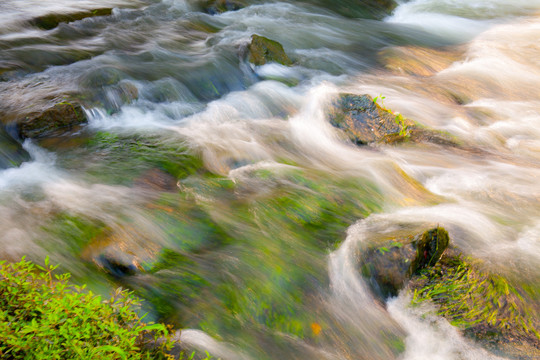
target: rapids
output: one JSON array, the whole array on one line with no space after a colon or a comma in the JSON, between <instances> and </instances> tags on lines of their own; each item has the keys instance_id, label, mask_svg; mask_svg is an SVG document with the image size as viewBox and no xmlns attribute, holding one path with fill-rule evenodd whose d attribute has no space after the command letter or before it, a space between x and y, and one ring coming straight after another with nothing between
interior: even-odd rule
<instances>
[{"instance_id":1,"label":"rapids","mask_svg":"<svg viewBox=\"0 0 540 360\"><path fill-rule=\"evenodd\" d=\"M204 14L195 2L187 0L3 0L0 5L0 116L9 133L12 120L71 96L84 100L89 123L66 136L26 141L22 145L32 158L19 166L0 169L0 259L17 260L23 255L39 263L47 256L95 292L105 294L119 286L128 287L145 300L149 319L167 322L185 330L179 335L185 345L225 359L500 359L466 338L442 318L427 318L409 306L405 293L383 305L371 295L355 264L355 254L366 239L402 227L445 226L456 245L511 279L538 285L540 267L540 0L402 0L392 14L381 21L347 17L308 1L253 1L243 9L216 15ZM464 146L454 148L425 144L383 145L360 147L345 142L327 120L327 109L341 91L384 97L384 106L426 126L446 132ZM279 41L295 64L289 68L275 63L256 67L248 63L243 55L253 33ZM43 30L30 24L36 16L112 7L111 16L91 17ZM124 89L136 89L136 99L126 99Z\"/></svg>"}]
</instances>

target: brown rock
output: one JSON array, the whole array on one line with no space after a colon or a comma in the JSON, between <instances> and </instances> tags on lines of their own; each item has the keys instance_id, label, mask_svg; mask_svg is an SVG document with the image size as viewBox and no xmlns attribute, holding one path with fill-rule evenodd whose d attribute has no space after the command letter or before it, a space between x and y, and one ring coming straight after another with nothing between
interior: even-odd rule
<instances>
[{"instance_id":1,"label":"brown rock","mask_svg":"<svg viewBox=\"0 0 540 360\"><path fill-rule=\"evenodd\" d=\"M37 138L54 134L62 133L70 130L76 126L86 122L87 120L85 113L79 104L66 103L59 103L47 109L41 113L28 115L24 120L18 122L17 129L20 137L25 138Z\"/></svg>"},{"instance_id":2,"label":"brown rock","mask_svg":"<svg viewBox=\"0 0 540 360\"><path fill-rule=\"evenodd\" d=\"M248 48L249 54L249 61L255 65L263 65L269 62L275 62L284 65L292 65L292 62L284 51L283 46L279 42L257 35L252 35L252 40Z\"/></svg>"},{"instance_id":3,"label":"brown rock","mask_svg":"<svg viewBox=\"0 0 540 360\"><path fill-rule=\"evenodd\" d=\"M404 126L411 126L414 124L408 120L403 118L404 124L400 123L394 114L383 108L374 102L373 98L368 95L342 94L333 105L330 114L330 123L334 126L343 130L347 137L357 144L366 144L381 141L387 136L398 135L404 130Z\"/></svg>"},{"instance_id":4,"label":"brown rock","mask_svg":"<svg viewBox=\"0 0 540 360\"><path fill-rule=\"evenodd\" d=\"M63 14L50 14L34 18L30 22L31 25L38 27L45 30L49 30L57 27L59 24L64 22L67 23L79 20L90 17L112 15L112 8L101 8L99 9L82 11L78 12Z\"/></svg>"},{"instance_id":5,"label":"brown rock","mask_svg":"<svg viewBox=\"0 0 540 360\"><path fill-rule=\"evenodd\" d=\"M449 239L448 234L445 229L438 227L415 236L403 236L386 240L369 245L364 249L360 255L360 259L362 275L368 279L371 287L375 293L383 298L391 296L396 296L398 293L415 273L423 268L433 266L440 258L442 254L449 244Z\"/></svg>"}]
</instances>

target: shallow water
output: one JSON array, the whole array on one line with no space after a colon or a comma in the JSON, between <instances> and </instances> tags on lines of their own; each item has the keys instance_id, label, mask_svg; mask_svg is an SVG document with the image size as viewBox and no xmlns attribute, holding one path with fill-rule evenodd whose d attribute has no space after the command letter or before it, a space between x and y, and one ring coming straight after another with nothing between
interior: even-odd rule
<instances>
[{"instance_id":1,"label":"shallow water","mask_svg":"<svg viewBox=\"0 0 540 360\"><path fill-rule=\"evenodd\" d=\"M425 228L438 224L446 228L457 246L511 278L534 283L540 274L540 191L539 174L540 136L540 46L540 1L496 1L420 0L404 2L384 21L342 17L330 9L300 2L258 2L241 10L214 16L202 13L194 2L175 0L54 2L9 0L0 3L0 19L5 26L0 30L0 113L5 123L64 98L80 98L86 105L90 123L67 136L23 143L32 159L17 167L0 170L0 257L14 261L24 255L39 262L48 254L79 282L88 282L93 290L105 294L116 286L129 287L146 300L150 318L188 329L181 336L184 343L226 359L460 359L497 358L466 339L441 318L428 321L408 306L405 293L385 306L375 299L359 274L355 254L368 239L401 228ZM421 124L450 134L462 145L459 149L426 144L360 147L347 143L327 120L327 109L341 91L385 97L383 105ZM245 59L245 49L253 33L280 41L295 64L291 67L270 64L255 68ZM45 31L29 25L32 18L54 12L90 9L113 6L113 15L76 21Z\"/></svg>"}]
</instances>

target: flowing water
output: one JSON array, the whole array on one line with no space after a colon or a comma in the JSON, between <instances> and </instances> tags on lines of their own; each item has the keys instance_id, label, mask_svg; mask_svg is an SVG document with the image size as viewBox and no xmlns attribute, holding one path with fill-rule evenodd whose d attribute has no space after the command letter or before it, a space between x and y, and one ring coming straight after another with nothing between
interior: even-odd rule
<instances>
[{"instance_id":1,"label":"flowing water","mask_svg":"<svg viewBox=\"0 0 540 360\"><path fill-rule=\"evenodd\" d=\"M0 170L0 257L14 261L24 255L40 263L47 256L95 292L106 294L118 285L130 288L145 300L149 318L184 328L181 337L185 345L229 359L496 359L440 318L428 319L407 306L406 293L384 305L372 296L359 274L356 253L367 239L398 229L424 229L440 223L463 252L484 260L490 267L510 278L538 284L540 265L540 0L414 0L402 3L383 21L344 17L317 2L259 1L238 11L209 16L190 0L84 1L3 0L0 4L0 114L12 134L11 120L69 97L85 102L89 123L70 134L22 143L31 160ZM454 136L462 147L415 144L358 147L346 142L329 123L326 112L341 91L385 97L384 105L415 121ZM246 61L246 47L254 33L279 41L295 63L291 68L275 64L254 67ZM36 16L113 6L111 16L92 17L43 30L30 24Z\"/></svg>"}]
</instances>

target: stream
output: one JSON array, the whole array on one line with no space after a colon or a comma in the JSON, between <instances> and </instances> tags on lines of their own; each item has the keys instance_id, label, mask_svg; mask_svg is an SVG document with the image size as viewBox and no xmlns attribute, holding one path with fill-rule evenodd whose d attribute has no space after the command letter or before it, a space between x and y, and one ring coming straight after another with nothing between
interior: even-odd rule
<instances>
[{"instance_id":1,"label":"stream","mask_svg":"<svg viewBox=\"0 0 540 360\"><path fill-rule=\"evenodd\" d=\"M409 305L406 291L384 304L373 295L359 271L356 255L365 241L393 231L444 226L458 249L485 262L490 269L513 280L538 286L540 275L540 0L413 0L400 2L390 15L381 20L347 17L325 1L249 1L243 9L210 15L190 0L1 0L0 9L0 115L6 134L13 134L13 120L66 99L81 99L89 123L63 135L20 141L27 156L19 166L1 166L9 149L0 132L0 259L14 261L24 256L41 264L47 255L77 282L104 296L121 285L143 299L147 320L167 322L183 330L180 336L184 346L224 359L365 359L440 360L506 359L505 355L489 353L439 317L427 317ZM444 132L460 143L460 147L413 143L360 146L348 142L328 121L328 110L340 93L369 94L385 107L427 127ZM271 63L257 67L247 62L246 49L254 33L280 42L294 63L291 67ZM32 19L52 13L65 13L113 7L111 15L84 18L46 30L32 25Z\"/></svg>"}]
</instances>

